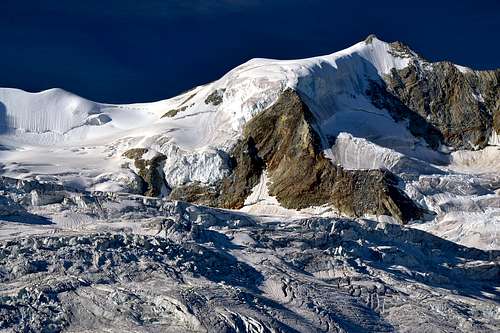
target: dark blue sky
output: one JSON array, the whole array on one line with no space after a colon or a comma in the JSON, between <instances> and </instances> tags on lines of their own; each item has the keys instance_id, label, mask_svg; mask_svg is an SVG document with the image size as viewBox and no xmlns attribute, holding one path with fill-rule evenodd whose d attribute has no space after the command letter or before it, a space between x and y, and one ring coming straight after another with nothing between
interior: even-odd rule
<instances>
[{"instance_id":1,"label":"dark blue sky","mask_svg":"<svg viewBox=\"0 0 500 333\"><path fill-rule=\"evenodd\" d=\"M386 41L402 40L429 60L450 60L456 63L479 69L500 68L500 0L421 0L417 1L303 0L234 0L206 1L184 0L179 1L157 0L88 0L84 1L0 0L0 86L15 87L31 91L60 87L94 100L108 102L137 102L163 99L200 84L215 80L229 70L253 57L281 58L300 58L329 53L342 49L361 40L371 33Z\"/></svg>"}]
</instances>

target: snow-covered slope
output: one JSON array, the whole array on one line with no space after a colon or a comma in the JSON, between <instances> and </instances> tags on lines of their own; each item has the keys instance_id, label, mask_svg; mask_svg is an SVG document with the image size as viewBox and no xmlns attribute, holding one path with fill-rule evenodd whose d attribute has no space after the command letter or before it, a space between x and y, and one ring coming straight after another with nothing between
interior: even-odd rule
<instances>
[{"instance_id":1,"label":"snow-covered slope","mask_svg":"<svg viewBox=\"0 0 500 333\"><path fill-rule=\"evenodd\" d=\"M379 81L393 70L405 69L411 62L423 62L413 51L399 52L393 46L372 36L342 51L324 56L298 60L253 59L237 67L215 82L199 87L173 98L153 103L125 105L112 105L92 102L59 89L53 89L38 93L30 93L15 89L0 88L0 170L3 175L19 178L32 178L54 181L87 190L138 192L138 175L132 161L123 157L123 153L132 148L148 148L149 159L160 153L166 157L160 168L168 186L174 187L197 182L201 184L214 184L230 173L228 155L242 133L243 126L257 114L273 104L285 89L292 88L298 92L316 117L315 125L322 138L325 155L347 169L385 168L399 174L433 174L439 178L442 173L455 172L464 173L466 181L483 177L458 167L456 163L449 166L450 156L430 148L424 140L413 135L405 121L396 121L386 109L376 107L366 93L371 81ZM484 156L485 161L481 163L483 173L495 173L495 162L500 154L493 146ZM467 153L454 155L453 161L466 161ZM494 229L499 227L498 215L492 214ZM496 143L496 135L492 134L491 144ZM407 191L416 198L418 191ZM474 164L469 164L468 169L475 169Z\"/></svg>"},{"instance_id":2,"label":"snow-covered slope","mask_svg":"<svg viewBox=\"0 0 500 333\"><path fill-rule=\"evenodd\" d=\"M0 88L0 108L1 132L3 139L7 141L11 140L22 143L40 145L51 145L61 143L75 143L105 136L142 125L152 122L152 113L146 111L152 106L144 107L140 105L134 106L114 106L101 104L90 101L60 89L52 89L37 93L29 93L18 89Z\"/></svg>"}]
</instances>

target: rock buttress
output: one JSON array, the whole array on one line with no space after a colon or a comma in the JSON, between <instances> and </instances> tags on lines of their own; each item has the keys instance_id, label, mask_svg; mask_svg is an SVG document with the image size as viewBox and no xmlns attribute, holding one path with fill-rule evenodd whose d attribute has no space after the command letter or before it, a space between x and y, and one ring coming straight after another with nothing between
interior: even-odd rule
<instances>
[{"instance_id":1,"label":"rock buttress","mask_svg":"<svg viewBox=\"0 0 500 333\"><path fill-rule=\"evenodd\" d=\"M384 78L387 90L391 94L407 107L406 117L410 119L410 129L422 128L420 119L427 122L425 128L433 129L428 133L413 133L424 138L435 148L436 142L436 129L441 142L456 149L478 149L486 146L492 131L500 132L500 70L488 71L460 71L454 64L447 62L439 62L422 67L414 63L405 68L399 70L393 69L389 75Z\"/></svg>"},{"instance_id":2,"label":"rock buttress","mask_svg":"<svg viewBox=\"0 0 500 333\"><path fill-rule=\"evenodd\" d=\"M161 170L161 164L166 160L166 156L162 154L156 154L152 159L143 159L143 155L147 153L149 149L143 148L133 148L123 153L123 156L134 161L134 165L138 174L144 182L143 187L143 195L154 197L162 195L162 188L166 185L163 174Z\"/></svg>"},{"instance_id":3,"label":"rock buttress","mask_svg":"<svg viewBox=\"0 0 500 333\"><path fill-rule=\"evenodd\" d=\"M420 218L423 211L417 206L401 191L397 187L397 178L388 171L374 170L346 170L334 165L325 157L320 148L320 138L313 128L314 118L307 106L295 91L287 89L280 97L275 104L253 118L247 123L243 131L243 137L232 151L233 167L232 174L213 188L200 191L198 186L195 192L199 195L205 192L211 195L195 202L227 208L241 208L254 186L258 184L262 171L266 169L270 178L269 191L286 208L298 209L326 204L331 204L347 215L358 217L365 214L390 215L404 223L410 220ZM172 191L171 199L193 199L182 194L193 192L192 185Z\"/></svg>"}]
</instances>

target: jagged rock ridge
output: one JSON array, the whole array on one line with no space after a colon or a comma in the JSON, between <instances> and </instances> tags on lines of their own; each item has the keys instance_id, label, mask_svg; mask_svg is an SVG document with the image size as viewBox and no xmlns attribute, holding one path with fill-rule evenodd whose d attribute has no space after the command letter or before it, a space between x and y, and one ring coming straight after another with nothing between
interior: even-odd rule
<instances>
[{"instance_id":1,"label":"jagged rock ridge","mask_svg":"<svg viewBox=\"0 0 500 333\"><path fill-rule=\"evenodd\" d=\"M431 64L414 61L407 67L399 70L394 69L384 78L387 85L387 91L393 95L411 111L406 113L400 108L391 112L397 116L409 116L411 121L410 127L417 128L422 124L414 123L416 117L408 114L414 112L423 119L432 130L427 129L416 134L428 138L438 133L439 143L434 137L429 140L434 146L438 143L447 145L456 149L477 149L484 148L488 143L493 131L499 133L498 119L500 112L500 70L490 71L476 71L468 70L462 71L454 65L448 62L442 62Z\"/></svg>"}]
</instances>

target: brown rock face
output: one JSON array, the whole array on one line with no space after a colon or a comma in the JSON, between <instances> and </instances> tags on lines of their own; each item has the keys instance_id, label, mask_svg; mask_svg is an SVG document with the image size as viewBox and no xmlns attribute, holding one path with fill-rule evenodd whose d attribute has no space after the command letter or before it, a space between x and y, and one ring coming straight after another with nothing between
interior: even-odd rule
<instances>
[{"instance_id":1,"label":"brown rock face","mask_svg":"<svg viewBox=\"0 0 500 333\"><path fill-rule=\"evenodd\" d=\"M432 129L429 133L417 133L423 137L435 148L437 136L440 142L458 149L477 149L486 146L492 130L500 130L499 122L500 94L500 70L492 71L471 71L463 73L452 64L448 62L440 62L435 64L426 63L424 67L414 63L406 68L399 70L394 69L385 79L387 86L387 91L400 101L413 114L410 118L410 127L416 128L422 128L417 119L422 119L427 123L426 127Z\"/></svg>"},{"instance_id":2,"label":"brown rock face","mask_svg":"<svg viewBox=\"0 0 500 333\"><path fill-rule=\"evenodd\" d=\"M196 203L201 205L212 206L217 207L220 193L217 186L212 187L208 186L198 183L194 183L173 188L169 196L169 200L179 200Z\"/></svg>"},{"instance_id":3,"label":"brown rock face","mask_svg":"<svg viewBox=\"0 0 500 333\"><path fill-rule=\"evenodd\" d=\"M246 126L243 134L245 138L252 138L259 156L264 162L272 183L268 185L270 194L277 197L280 203L289 208L303 208L314 205L320 205L329 202L336 173L336 168L318 151L320 140L316 133L311 126L313 117L307 106L303 103L297 93L287 89L275 104L252 119Z\"/></svg>"},{"instance_id":4,"label":"brown rock face","mask_svg":"<svg viewBox=\"0 0 500 333\"><path fill-rule=\"evenodd\" d=\"M239 142L233 151L232 162L234 166L232 174L222 181L220 188L221 195L218 201L218 205L222 207L233 208L239 208L243 207L245 198L250 194L253 187L258 184L261 175L265 167L265 163L259 155L253 137L247 137Z\"/></svg>"},{"instance_id":5,"label":"brown rock face","mask_svg":"<svg viewBox=\"0 0 500 333\"><path fill-rule=\"evenodd\" d=\"M143 156L148 150L144 148L134 148L123 153L123 156L133 160L134 162L134 166L138 169L138 173L144 182L143 191L144 195L153 197L161 195L161 190L164 185L166 186L163 176L159 170L160 164L167 158L163 155L161 153L149 160L142 159Z\"/></svg>"},{"instance_id":6,"label":"brown rock face","mask_svg":"<svg viewBox=\"0 0 500 333\"><path fill-rule=\"evenodd\" d=\"M323 154L320 148L320 138L313 128L314 118L307 106L293 90L287 90L273 106L255 117L245 127L244 136L253 138L258 154L265 163L269 175L272 182L269 186L270 194L276 196L280 203L286 207L299 209L328 203L332 204L344 213L353 216L360 216L368 213L378 215L391 215L405 222L420 215L419 209L396 186L396 179L390 173L378 170L358 170L348 171L334 165Z\"/></svg>"},{"instance_id":7,"label":"brown rock face","mask_svg":"<svg viewBox=\"0 0 500 333\"><path fill-rule=\"evenodd\" d=\"M493 127L496 132L496 133L500 135L500 111L498 111L494 114L493 119Z\"/></svg>"},{"instance_id":8,"label":"brown rock face","mask_svg":"<svg viewBox=\"0 0 500 333\"><path fill-rule=\"evenodd\" d=\"M214 193L212 189L174 189L170 198L177 199L194 199L193 195L180 195L194 192L207 203L207 197L211 198L208 204L228 208L240 208L253 187L258 183L261 174L265 168L270 176L269 192L285 207L298 209L325 204L332 204L344 213L353 216L360 216L365 214L390 215L404 222L420 217L423 211L418 207L401 191L396 187L397 179L387 171L375 170L347 171L331 163L323 154L320 148L320 138L313 128L314 120L312 113L294 90L286 90L275 104L249 121L244 129L243 138L232 152L234 168L231 176L222 181L215 189L216 195L204 196L199 193Z\"/></svg>"}]
</instances>

